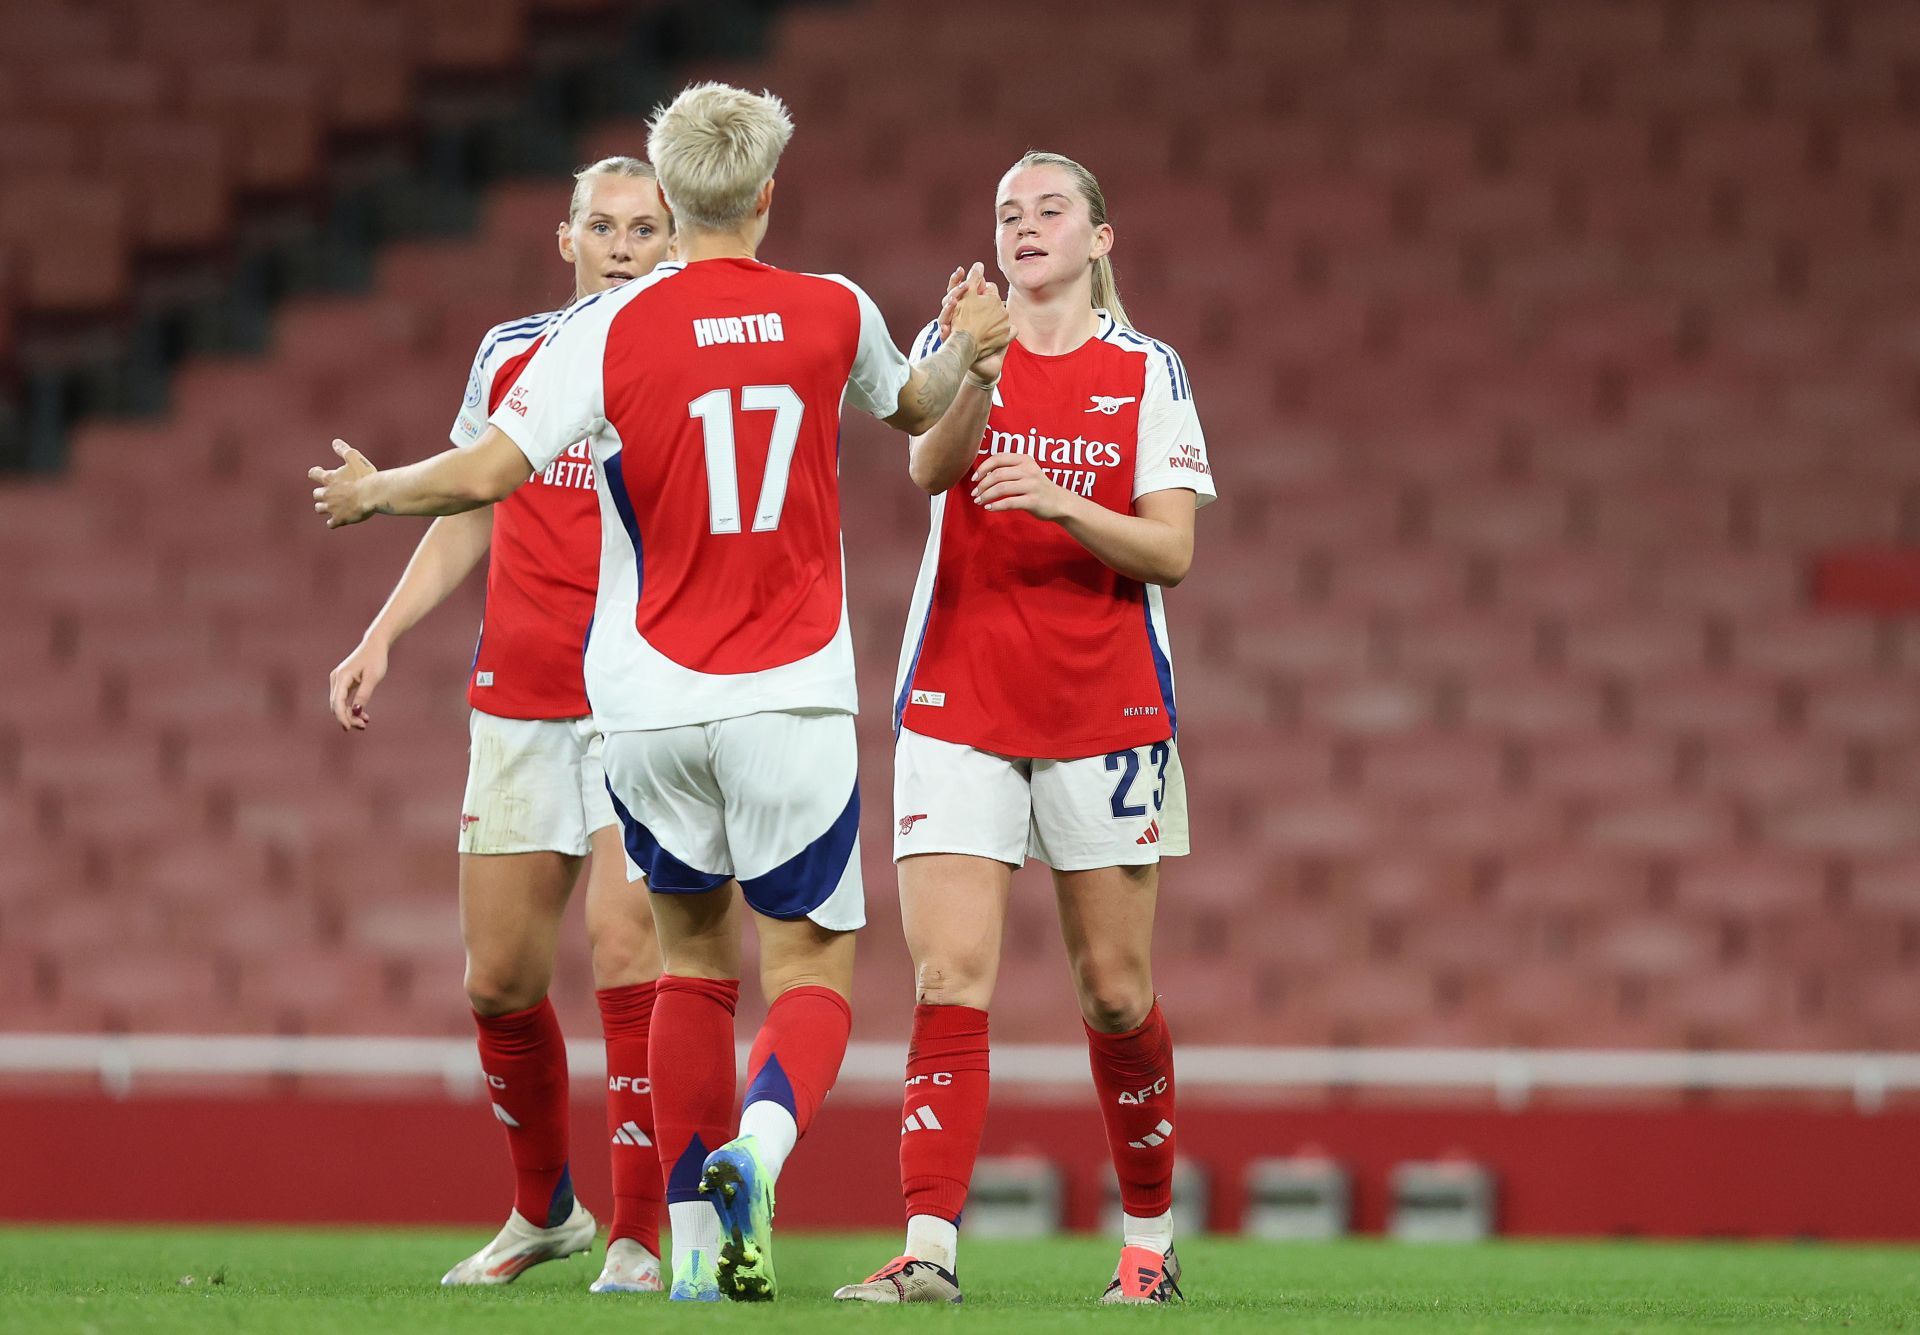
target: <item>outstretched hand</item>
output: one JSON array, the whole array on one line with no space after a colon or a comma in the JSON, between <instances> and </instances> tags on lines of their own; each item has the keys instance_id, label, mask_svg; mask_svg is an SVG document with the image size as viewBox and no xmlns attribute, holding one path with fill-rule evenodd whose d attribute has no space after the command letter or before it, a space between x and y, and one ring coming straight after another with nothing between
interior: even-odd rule
<instances>
[{"instance_id":1,"label":"outstretched hand","mask_svg":"<svg viewBox=\"0 0 1920 1335\"><path fill-rule=\"evenodd\" d=\"M343 462L339 468L329 470L316 467L309 470L308 480L316 484L313 493L315 511L326 517L326 526L331 529L363 521L374 512L371 502L366 499L365 481L378 472L367 459L344 441L335 439L332 447Z\"/></svg>"}]
</instances>

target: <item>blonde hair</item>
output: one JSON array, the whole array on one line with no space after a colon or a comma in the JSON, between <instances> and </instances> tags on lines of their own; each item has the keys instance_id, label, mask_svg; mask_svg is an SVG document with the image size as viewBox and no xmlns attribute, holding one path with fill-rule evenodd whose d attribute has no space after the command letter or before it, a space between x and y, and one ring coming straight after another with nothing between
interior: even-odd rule
<instances>
[{"instance_id":1,"label":"blonde hair","mask_svg":"<svg viewBox=\"0 0 1920 1335\"><path fill-rule=\"evenodd\" d=\"M756 94L725 84L708 82L689 86L651 118L648 151L670 209L689 227L712 231L729 230L751 216L758 193L771 177L794 129L786 105L770 91Z\"/></svg>"},{"instance_id":2,"label":"blonde hair","mask_svg":"<svg viewBox=\"0 0 1920 1335\"><path fill-rule=\"evenodd\" d=\"M1036 166L1052 166L1061 168L1072 178L1088 208L1091 221L1095 227L1110 224L1105 196L1094 174L1080 163L1061 154L1030 150L1015 163L1008 173ZM1094 308L1107 310L1118 324L1131 328L1131 323L1121 301L1110 256L1104 255L1093 261L1091 303Z\"/></svg>"},{"instance_id":3,"label":"blonde hair","mask_svg":"<svg viewBox=\"0 0 1920 1335\"><path fill-rule=\"evenodd\" d=\"M647 162L634 157L617 155L604 158L582 168L574 174L575 186L571 197L567 221L570 225L576 223L587 208L590 201L593 179L602 176L614 176L659 181L654 168Z\"/></svg>"}]
</instances>

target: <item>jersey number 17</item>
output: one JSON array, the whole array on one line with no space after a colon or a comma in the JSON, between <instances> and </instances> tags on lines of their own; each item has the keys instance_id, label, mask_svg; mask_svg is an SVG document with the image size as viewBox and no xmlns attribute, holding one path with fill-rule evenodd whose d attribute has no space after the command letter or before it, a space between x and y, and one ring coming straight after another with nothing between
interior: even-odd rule
<instances>
[{"instance_id":1,"label":"jersey number 17","mask_svg":"<svg viewBox=\"0 0 1920 1335\"><path fill-rule=\"evenodd\" d=\"M690 401L688 415L702 424L710 510L710 532L716 535L741 533L741 501L735 440L733 392L721 387ZM801 399L789 385L745 386L739 392L739 411L774 413L767 462L751 526L754 533L776 530L784 505L791 468L805 408Z\"/></svg>"}]
</instances>

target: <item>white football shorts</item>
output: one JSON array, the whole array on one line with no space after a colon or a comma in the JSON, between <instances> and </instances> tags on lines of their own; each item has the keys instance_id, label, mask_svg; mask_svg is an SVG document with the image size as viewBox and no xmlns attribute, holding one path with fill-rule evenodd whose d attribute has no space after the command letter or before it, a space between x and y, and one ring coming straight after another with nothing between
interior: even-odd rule
<instances>
[{"instance_id":1,"label":"white football shorts","mask_svg":"<svg viewBox=\"0 0 1920 1335\"><path fill-rule=\"evenodd\" d=\"M605 738L604 759L616 814L621 825L632 875L644 874L653 893L698 893L738 880L747 903L763 915L783 919L807 918L830 931L850 931L865 925L859 839L858 757L853 716L842 712L763 712L667 729L612 732Z\"/></svg>"},{"instance_id":2,"label":"white football shorts","mask_svg":"<svg viewBox=\"0 0 1920 1335\"><path fill-rule=\"evenodd\" d=\"M462 853L491 855L549 851L585 857L592 832L616 823L602 764L602 740L591 718L536 720L504 718L476 710L471 712L469 776L461 810L459 848Z\"/></svg>"},{"instance_id":3,"label":"white football shorts","mask_svg":"<svg viewBox=\"0 0 1920 1335\"><path fill-rule=\"evenodd\" d=\"M1171 740L1105 755L1068 760L1010 758L902 729L896 741L894 791L894 859L925 853L971 854L1019 866L1030 856L1061 872L1148 863L1189 852L1186 790L1177 747Z\"/></svg>"}]
</instances>

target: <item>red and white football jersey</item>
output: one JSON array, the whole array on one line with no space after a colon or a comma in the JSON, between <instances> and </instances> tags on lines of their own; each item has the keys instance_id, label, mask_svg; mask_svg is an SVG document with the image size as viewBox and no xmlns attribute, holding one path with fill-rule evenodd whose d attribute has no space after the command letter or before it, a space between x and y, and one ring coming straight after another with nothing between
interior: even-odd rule
<instances>
[{"instance_id":1,"label":"red and white football jersey","mask_svg":"<svg viewBox=\"0 0 1920 1335\"><path fill-rule=\"evenodd\" d=\"M1104 754L1165 740L1178 731L1173 674L1161 588L1124 577L1103 563L1059 526L1018 511L989 512L972 500L971 472L933 501L931 530L909 614L896 688L895 723L923 735L1014 757L1068 759ZM1172 348L1115 322L1103 310L1097 336L1059 357L1034 354L1015 341L1006 357L978 454L1023 453L1036 458L1054 482L1115 511L1133 513L1135 499L1157 490L1188 489L1202 506L1216 496L1206 448L1184 367ZM916 360L939 347L937 327L930 326L914 341Z\"/></svg>"},{"instance_id":2,"label":"red and white football jersey","mask_svg":"<svg viewBox=\"0 0 1920 1335\"><path fill-rule=\"evenodd\" d=\"M473 707L495 716L524 719L574 718L590 713L581 667L584 639L593 614L600 550L600 522L591 461L584 441L578 442L494 509L483 622L470 675L469 700ZM457 446L471 446L484 433L488 416L506 396L543 341L558 312L497 325L482 340L450 439Z\"/></svg>"},{"instance_id":3,"label":"red and white football jersey","mask_svg":"<svg viewBox=\"0 0 1920 1335\"><path fill-rule=\"evenodd\" d=\"M663 264L645 277L579 302L563 315L491 419L542 471L562 457L569 443L587 438L597 468L603 530L597 607L585 654L587 692L602 731L658 729L776 710L856 711L857 699L845 601L839 513L838 442L842 400L882 418L892 414L911 371L870 298L845 278L790 273L744 258Z\"/></svg>"}]
</instances>

